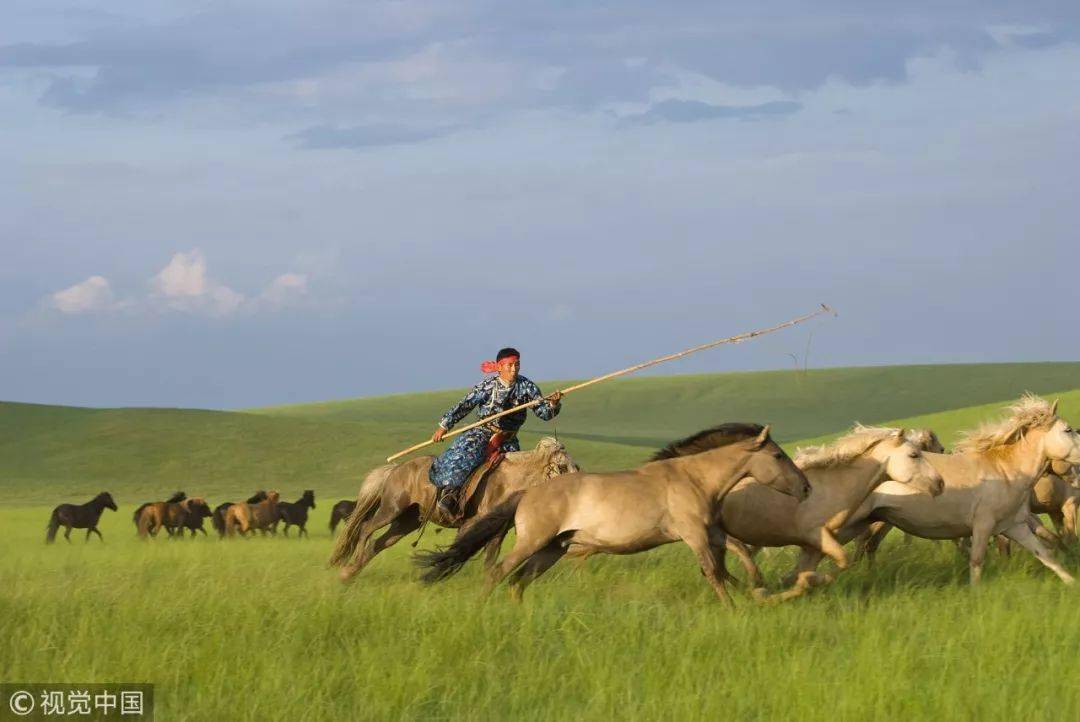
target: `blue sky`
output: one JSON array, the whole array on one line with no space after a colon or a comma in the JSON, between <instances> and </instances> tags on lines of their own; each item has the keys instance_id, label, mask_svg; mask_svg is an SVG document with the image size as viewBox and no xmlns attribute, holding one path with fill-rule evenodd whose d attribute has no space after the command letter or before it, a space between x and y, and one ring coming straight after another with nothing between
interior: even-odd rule
<instances>
[{"instance_id":1,"label":"blue sky","mask_svg":"<svg viewBox=\"0 0 1080 722\"><path fill-rule=\"evenodd\" d=\"M1075 331L1080 126L1080 5L1062 2L761 3L343 2L63 2L8 0L0 11L0 399L56 403L233 407L468 385L478 379L478 363L506 343L522 348L524 372L539 379L589 376L802 313L828 301L841 317L739 347L712 351L663 369L666 373L784 367L811 342L810 365L1073 359L1080 350Z\"/></svg>"}]
</instances>

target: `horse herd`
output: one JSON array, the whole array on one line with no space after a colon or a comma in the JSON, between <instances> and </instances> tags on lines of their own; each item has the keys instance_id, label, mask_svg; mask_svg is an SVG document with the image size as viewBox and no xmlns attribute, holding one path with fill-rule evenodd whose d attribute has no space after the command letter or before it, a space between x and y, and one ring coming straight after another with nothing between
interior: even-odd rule
<instances>
[{"instance_id":1,"label":"horse herd","mask_svg":"<svg viewBox=\"0 0 1080 722\"><path fill-rule=\"evenodd\" d=\"M533 451L507 453L500 463L480 468L466 486L460 516L448 517L437 505L427 472L434 456L423 456L379 467L366 474L355 502L341 501L332 509L331 530L345 520L330 559L344 582L353 578L381 552L428 523L458 531L448 547L414 554L425 584L451 577L483 549L487 591L507 578L512 597L519 599L527 586L565 556L583 558L599 553L632 554L680 540L692 549L704 577L720 600L731 603L727 582L737 582L724 565L728 551L742 564L752 596L762 601L783 601L830 583L836 576L816 571L825 556L842 572L853 562L844 545L856 542L855 558L865 553L871 561L886 533L895 526L913 537L954 540L968 558L971 584L979 582L989 542L1018 543L1068 585L1074 580L1043 542L1060 547L1075 542L1080 489L1074 469L1080 466L1080 436L1057 412L1057 405L1028 393L1010 407L1008 416L965 433L952 452L947 454L933 430L856 426L831 444L800 449L793 460L772 439L770 427L744 423L725 423L667 445L635 470L601 473L581 471L560 441L543 437ZM280 501L272 490L210 511L204 499L177 496L142 506L134 515L138 534L197 532L209 516L222 536L272 532L281 521L304 530L308 509L315 506L310 490L295 505ZM762 547L798 546L800 555L778 592L770 595L754 558ZM62 506L53 511L48 539L83 512L88 539L103 508L117 508L107 493L80 507ZM502 557L503 541L511 529L516 531L513 547ZM1056 529L1047 529L1036 514L1048 514Z\"/></svg>"},{"instance_id":2,"label":"horse herd","mask_svg":"<svg viewBox=\"0 0 1080 722\"><path fill-rule=\"evenodd\" d=\"M278 492L261 490L243 502L224 502L212 510L203 497L187 497L186 492L178 491L165 501L143 503L132 515L139 538L155 537L163 528L169 537L183 538L186 529L193 538L200 531L206 536L204 520L209 518L221 538L239 535L253 535L256 531L276 535L279 524L284 523L284 535L289 536L289 527L296 526L300 537L308 536L306 526L310 509L316 508L314 491L309 489L295 502L281 502ZM86 529L86 540L94 533L103 538L97 524L105 509L118 510L110 492L102 492L89 502L81 505L63 504L53 509L47 529L46 542L52 544L60 527L65 527L64 537L69 541L72 528ZM332 533L340 521L350 514L355 502L344 500L334 506L330 527Z\"/></svg>"}]
</instances>

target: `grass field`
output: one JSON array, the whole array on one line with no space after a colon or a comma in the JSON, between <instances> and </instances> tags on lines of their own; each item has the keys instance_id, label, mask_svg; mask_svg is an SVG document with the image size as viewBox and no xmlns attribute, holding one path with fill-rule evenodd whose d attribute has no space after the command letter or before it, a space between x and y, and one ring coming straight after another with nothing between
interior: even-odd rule
<instances>
[{"instance_id":1,"label":"grass field","mask_svg":"<svg viewBox=\"0 0 1080 722\"><path fill-rule=\"evenodd\" d=\"M325 462L327 479L343 457L289 459L311 443L346 443L351 428L373 429L382 422L429 428L417 418L371 418L325 413L326 405L262 414L173 411L96 411L9 405L0 408L1 491L20 502L0 509L0 679L15 681L151 681L157 684L158 720L476 719L796 719L801 720L1080 719L1078 590L1066 587L1026 555L990 559L981 589L968 589L966 563L948 544L887 542L874 569L857 566L828 589L787 606L759 608L741 593L734 613L717 604L687 548L674 545L642 555L564 563L531 587L523 605L512 604L502 589L486 602L478 594L479 569L475 563L441 587L419 587L404 543L382 556L348 589L324 566L331 545L326 523L331 502L356 487L349 479L319 492L308 541L273 538L221 543L215 539L138 542L130 514L136 501L162 497L184 478L202 479L206 487L247 493L257 480L297 483L281 487L291 499L306 485L297 480ZM954 379L931 393L878 404L892 415L830 409L816 428L802 411L789 420L806 438L827 436L856 419L932 426L950 443L958 430L990 417L1018 390L1060 391L1063 416L1080 419L1079 365L1046 374L1042 388L1024 375L1046 367L1013 365L992 375L1006 392L988 399ZM110 479L122 507L102 518L105 542L42 545L48 510L68 488L93 489ZM594 468L640 458L650 450L639 443L667 406L620 418L619 439L567 439L572 453L590 456ZM208 467L226 462L241 479L164 475L171 450L187 448ZM357 437L354 462L386 450L366 445L408 442L387 430L387 436ZM787 549L766 553L764 572L774 583L794 557ZM47 459L11 450L20 438ZM746 392L763 394L781 382L772 379ZM609 429L597 400L595 428ZM447 541L445 535L426 537L424 547ZM923 379L941 378L937 370L924 366ZM36 418L23 426L14 418L23 413ZM687 430L733 417L725 414ZM320 439L338 427L343 436ZM653 405L668 399L659 388ZM1080 555L1066 561L1076 571Z\"/></svg>"}]
</instances>

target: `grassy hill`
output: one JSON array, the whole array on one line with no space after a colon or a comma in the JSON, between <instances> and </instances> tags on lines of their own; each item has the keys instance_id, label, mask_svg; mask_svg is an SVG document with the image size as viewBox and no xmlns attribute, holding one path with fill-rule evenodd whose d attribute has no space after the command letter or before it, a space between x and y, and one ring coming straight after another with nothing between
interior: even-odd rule
<instances>
[{"instance_id":1,"label":"grassy hill","mask_svg":"<svg viewBox=\"0 0 1080 722\"><path fill-rule=\"evenodd\" d=\"M840 368L803 371L780 371L632 378L614 381L571 395L556 425L561 435L614 443L655 447L722 421L749 420L775 424L778 439L788 441L819 435L859 420L866 423L988 403L1018 395L1025 390L1041 393L1080 387L1080 363L1043 363L1035 364L985 364ZM465 389L447 391L378 397L255 409L252 413L324 420L361 420L391 423L418 422L431 429L445 409L460 399ZM546 392L574 382L542 382ZM537 428L540 424L532 418L528 427Z\"/></svg>"},{"instance_id":2,"label":"grassy hill","mask_svg":"<svg viewBox=\"0 0 1080 722\"><path fill-rule=\"evenodd\" d=\"M314 487L321 498L352 495L362 474L392 452L427 436L439 414L462 395L460 390L233 412L174 409L90 409L0 402L0 493L5 503L54 503L58 497L81 499L108 487L122 503L158 497L177 487L216 499L240 497L255 488L279 488L288 499ZM947 440L952 429L970 426L1024 390L1051 392L1080 387L1080 363L887 367L638 378L604 385L572 396L554 428L531 417L522 436L525 445L555 428L585 468L606 469L635 465L662 443L725 420L755 420L774 423L778 438L787 442L838 432L857 420L869 423L898 419L939 429Z\"/></svg>"}]
</instances>

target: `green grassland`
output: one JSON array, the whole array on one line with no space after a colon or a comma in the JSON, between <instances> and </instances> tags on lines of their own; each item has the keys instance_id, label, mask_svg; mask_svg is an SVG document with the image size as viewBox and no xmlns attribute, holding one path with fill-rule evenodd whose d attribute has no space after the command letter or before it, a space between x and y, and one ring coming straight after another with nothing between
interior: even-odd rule
<instances>
[{"instance_id":1,"label":"green grassland","mask_svg":"<svg viewBox=\"0 0 1080 722\"><path fill-rule=\"evenodd\" d=\"M429 436L439 415L463 394L463 390L252 410L246 413L174 409L92 409L0 403L0 496L4 503L47 503L60 497L78 499L108 488L122 502L160 498L177 487L215 499L240 497L257 488L279 488L289 498L308 487L324 495L352 496L362 475L391 453ZM1047 392L1080 387L1080 363L884 367L639 378L615 381L568 397L564 411L553 425L531 417L522 436L523 445L534 444L540 433L558 432L585 469L625 468L641 462L659 445L717 423L737 420L773 423L778 440L789 442L839 431L855 420L870 423L993 402L1027 391ZM552 381L546 390L563 385Z\"/></svg>"},{"instance_id":2,"label":"green grassland","mask_svg":"<svg viewBox=\"0 0 1080 722\"><path fill-rule=\"evenodd\" d=\"M357 475L389 450L411 442L458 392L237 413L164 410L91 410L7 404L0 407L0 494L20 502L0 509L0 680L151 681L158 685L158 720L513 719L967 720L1080 719L1078 596L1025 554L990 559L981 588L967 588L967 563L948 544L888 539L874 568L858 565L827 589L788 605L761 608L740 592L733 613L716 602L687 548L676 544L646 554L565 562L531 587L523 604L513 604L502 589L485 601L479 594L480 569L474 564L440 587L420 587L403 543L381 556L348 588L325 565L331 542L326 523L335 496L352 496ZM960 430L996 416L1002 404L1026 388L1060 397L1063 416L1080 419L1080 364L924 367L794 373L684 378L699 390L672 398L681 380L652 378L624 382L644 406L637 409L601 389L570 399L558 428L572 452L595 469L641 461L656 442L724 420L755 419L800 429L787 447L833 435L854 420L934 427L948 445ZM316 487L319 503L309 525L312 539L137 541L130 513L137 501L161 497L186 480L201 482L212 499L277 484L290 499L306 486ZM43 545L44 524L58 494L82 501L108 482L122 505L101 520L106 542ZM775 581L792 563L790 550L768 550L762 560L766 576ZM663 430L672 405L684 404L695 421L668 435ZM827 385L848 407L811 401ZM741 393L758 398L763 412L755 414ZM447 541L445 533L424 538L424 548ZM1080 555L1072 551L1066 566L1080 569Z\"/></svg>"}]
</instances>

